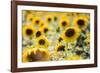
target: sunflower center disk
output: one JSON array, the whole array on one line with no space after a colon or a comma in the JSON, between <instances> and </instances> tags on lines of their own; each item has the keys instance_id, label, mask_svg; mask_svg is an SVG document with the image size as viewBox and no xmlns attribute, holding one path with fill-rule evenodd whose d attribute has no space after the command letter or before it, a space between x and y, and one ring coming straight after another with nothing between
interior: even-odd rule
<instances>
[{"instance_id":1,"label":"sunflower center disk","mask_svg":"<svg viewBox=\"0 0 100 73\"><path fill-rule=\"evenodd\" d=\"M67 24L66 20L65 22L64 20L62 23L62 26L66 26Z\"/></svg>"},{"instance_id":2,"label":"sunflower center disk","mask_svg":"<svg viewBox=\"0 0 100 73\"><path fill-rule=\"evenodd\" d=\"M85 23L84 20L80 20L82 19L78 20L78 22L77 22L79 26L84 26Z\"/></svg>"},{"instance_id":3,"label":"sunflower center disk","mask_svg":"<svg viewBox=\"0 0 100 73\"><path fill-rule=\"evenodd\" d=\"M48 30L47 28L44 28L44 29L45 34Z\"/></svg>"},{"instance_id":4,"label":"sunflower center disk","mask_svg":"<svg viewBox=\"0 0 100 73\"><path fill-rule=\"evenodd\" d=\"M57 51L65 51L64 47L65 49L65 46L61 45L63 46L59 46Z\"/></svg>"},{"instance_id":5,"label":"sunflower center disk","mask_svg":"<svg viewBox=\"0 0 100 73\"><path fill-rule=\"evenodd\" d=\"M41 32L39 31L37 31L36 36L37 37L41 36Z\"/></svg>"},{"instance_id":6,"label":"sunflower center disk","mask_svg":"<svg viewBox=\"0 0 100 73\"><path fill-rule=\"evenodd\" d=\"M65 34L67 37L71 37L75 34L75 30L73 29L68 29L65 33Z\"/></svg>"},{"instance_id":7,"label":"sunflower center disk","mask_svg":"<svg viewBox=\"0 0 100 73\"><path fill-rule=\"evenodd\" d=\"M44 45L45 43L46 42L42 39L40 39L39 42L40 45Z\"/></svg>"},{"instance_id":8,"label":"sunflower center disk","mask_svg":"<svg viewBox=\"0 0 100 73\"><path fill-rule=\"evenodd\" d=\"M51 22L51 18L48 18L48 22Z\"/></svg>"},{"instance_id":9,"label":"sunflower center disk","mask_svg":"<svg viewBox=\"0 0 100 73\"><path fill-rule=\"evenodd\" d=\"M27 29L26 32L27 35L32 35L33 33L33 31L31 29Z\"/></svg>"},{"instance_id":10,"label":"sunflower center disk","mask_svg":"<svg viewBox=\"0 0 100 73\"><path fill-rule=\"evenodd\" d=\"M39 20L36 20L36 24L39 24Z\"/></svg>"}]
</instances>

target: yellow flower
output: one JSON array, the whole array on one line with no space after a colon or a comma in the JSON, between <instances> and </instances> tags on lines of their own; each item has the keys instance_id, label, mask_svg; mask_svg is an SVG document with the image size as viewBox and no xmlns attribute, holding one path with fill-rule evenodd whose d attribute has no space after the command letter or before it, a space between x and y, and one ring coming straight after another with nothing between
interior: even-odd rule
<instances>
[{"instance_id":1,"label":"yellow flower","mask_svg":"<svg viewBox=\"0 0 100 73\"><path fill-rule=\"evenodd\" d=\"M37 47L42 48L48 48L49 44L49 43L48 39L44 36L42 36L36 39L37 41Z\"/></svg>"},{"instance_id":2,"label":"yellow flower","mask_svg":"<svg viewBox=\"0 0 100 73\"><path fill-rule=\"evenodd\" d=\"M55 48L55 52L64 51L65 51L65 46L62 44L60 43L56 45Z\"/></svg>"},{"instance_id":3,"label":"yellow flower","mask_svg":"<svg viewBox=\"0 0 100 73\"><path fill-rule=\"evenodd\" d=\"M81 32L79 28L73 27L68 27L68 29L67 27L62 35L62 39L63 37L64 41L69 42L73 42L79 37L80 33Z\"/></svg>"},{"instance_id":4,"label":"yellow flower","mask_svg":"<svg viewBox=\"0 0 100 73\"><path fill-rule=\"evenodd\" d=\"M59 21L59 26L62 28L67 28L70 24L69 20L67 16L62 16Z\"/></svg>"},{"instance_id":5,"label":"yellow flower","mask_svg":"<svg viewBox=\"0 0 100 73\"><path fill-rule=\"evenodd\" d=\"M42 61L48 61L49 59L49 54L48 50L41 48L30 48L32 49L28 48L25 48L23 51L23 57L22 55L23 59L22 57L22 62L29 62Z\"/></svg>"},{"instance_id":6,"label":"yellow flower","mask_svg":"<svg viewBox=\"0 0 100 73\"><path fill-rule=\"evenodd\" d=\"M32 13L28 13L30 14L27 14L26 19L27 20L25 21L32 22L34 18L32 17L34 17Z\"/></svg>"},{"instance_id":7,"label":"yellow flower","mask_svg":"<svg viewBox=\"0 0 100 73\"><path fill-rule=\"evenodd\" d=\"M83 16L79 16L75 18L73 22L73 23L75 27L79 27L80 29L85 30L87 27L89 23L87 22L89 22L87 18L88 17Z\"/></svg>"},{"instance_id":8,"label":"yellow flower","mask_svg":"<svg viewBox=\"0 0 100 73\"><path fill-rule=\"evenodd\" d=\"M81 60L82 59L81 56L77 55L73 55L72 56L68 56L68 57L64 59L66 60Z\"/></svg>"},{"instance_id":9,"label":"yellow flower","mask_svg":"<svg viewBox=\"0 0 100 73\"><path fill-rule=\"evenodd\" d=\"M41 20L39 28L40 27L41 28L47 26L49 24L45 22L46 21Z\"/></svg>"},{"instance_id":10,"label":"yellow flower","mask_svg":"<svg viewBox=\"0 0 100 73\"><path fill-rule=\"evenodd\" d=\"M23 36L32 37L34 36L35 30L32 25L23 25L22 30Z\"/></svg>"},{"instance_id":11,"label":"yellow flower","mask_svg":"<svg viewBox=\"0 0 100 73\"><path fill-rule=\"evenodd\" d=\"M37 38L43 35L43 32L41 30L37 30L35 33L35 37Z\"/></svg>"},{"instance_id":12,"label":"yellow flower","mask_svg":"<svg viewBox=\"0 0 100 73\"><path fill-rule=\"evenodd\" d=\"M41 22L41 18L39 16L35 16L33 21L32 22L33 25L37 26L38 25L39 26Z\"/></svg>"},{"instance_id":13,"label":"yellow flower","mask_svg":"<svg viewBox=\"0 0 100 73\"><path fill-rule=\"evenodd\" d=\"M48 14L45 16L46 20L47 23L51 23L53 20L53 16L50 14Z\"/></svg>"},{"instance_id":14,"label":"yellow flower","mask_svg":"<svg viewBox=\"0 0 100 73\"><path fill-rule=\"evenodd\" d=\"M40 30L44 33L46 33L50 30L49 26L45 25L43 27L42 26Z\"/></svg>"}]
</instances>

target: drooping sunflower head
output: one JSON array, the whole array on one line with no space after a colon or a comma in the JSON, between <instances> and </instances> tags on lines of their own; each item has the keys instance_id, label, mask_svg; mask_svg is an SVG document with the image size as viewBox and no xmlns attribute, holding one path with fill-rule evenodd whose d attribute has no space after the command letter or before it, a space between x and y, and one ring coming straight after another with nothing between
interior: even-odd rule
<instances>
[{"instance_id":1,"label":"drooping sunflower head","mask_svg":"<svg viewBox=\"0 0 100 73\"><path fill-rule=\"evenodd\" d=\"M23 50L23 57L22 61L25 62L29 62L42 61L48 61L49 59L49 54L48 50L41 48L35 48L29 49L30 48Z\"/></svg>"},{"instance_id":2,"label":"drooping sunflower head","mask_svg":"<svg viewBox=\"0 0 100 73\"><path fill-rule=\"evenodd\" d=\"M70 27L66 28L66 29L62 35L62 38L67 42L73 42L79 37L80 33L81 32L79 28L73 27Z\"/></svg>"},{"instance_id":3,"label":"drooping sunflower head","mask_svg":"<svg viewBox=\"0 0 100 73\"><path fill-rule=\"evenodd\" d=\"M22 34L23 32L23 36L29 37L33 37L35 32L35 30L32 25L24 25L22 29L23 29Z\"/></svg>"},{"instance_id":4,"label":"drooping sunflower head","mask_svg":"<svg viewBox=\"0 0 100 73\"><path fill-rule=\"evenodd\" d=\"M55 48L55 52L64 51L65 51L65 45L64 45L60 43L58 44L57 44Z\"/></svg>"},{"instance_id":5,"label":"drooping sunflower head","mask_svg":"<svg viewBox=\"0 0 100 73\"><path fill-rule=\"evenodd\" d=\"M37 46L41 48L48 48L49 44L49 43L48 39L44 36L40 36L42 37L37 38Z\"/></svg>"},{"instance_id":6,"label":"drooping sunflower head","mask_svg":"<svg viewBox=\"0 0 100 73\"><path fill-rule=\"evenodd\" d=\"M59 21L59 26L62 28L66 28L70 25L69 20L67 17L68 16L62 16L60 20Z\"/></svg>"},{"instance_id":7,"label":"drooping sunflower head","mask_svg":"<svg viewBox=\"0 0 100 73\"><path fill-rule=\"evenodd\" d=\"M80 17L76 17L74 20L74 24L75 26L81 28L79 29L85 30L87 27L89 23L87 18L84 16L78 16Z\"/></svg>"}]
</instances>

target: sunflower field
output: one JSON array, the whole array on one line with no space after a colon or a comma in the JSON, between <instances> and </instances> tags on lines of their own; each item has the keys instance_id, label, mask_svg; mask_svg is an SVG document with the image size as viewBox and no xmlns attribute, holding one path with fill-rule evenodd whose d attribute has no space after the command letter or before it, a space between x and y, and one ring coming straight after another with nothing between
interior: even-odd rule
<instances>
[{"instance_id":1,"label":"sunflower field","mask_svg":"<svg viewBox=\"0 0 100 73\"><path fill-rule=\"evenodd\" d=\"M88 13L69 12L59 12L41 11L27 10L23 10L22 13L22 47L22 62L29 62L46 61L55 61L72 60L82 60L89 59L90 57L90 14Z\"/></svg>"}]
</instances>

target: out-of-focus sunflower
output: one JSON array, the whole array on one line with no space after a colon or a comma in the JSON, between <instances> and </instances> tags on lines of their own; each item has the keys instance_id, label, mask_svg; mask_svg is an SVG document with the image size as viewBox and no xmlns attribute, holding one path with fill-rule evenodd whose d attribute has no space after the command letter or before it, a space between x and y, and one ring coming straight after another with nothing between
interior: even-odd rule
<instances>
[{"instance_id":1,"label":"out-of-focus sunflower","mask_svg":"<svg viewBox=\"0 0 100 73\"><path fill-rule=\"evenodd\" d=\"M40 30L44 33L48 33L46 32L50 31L50 27L47 25L45 25L42 27L41 28Z\"/></svg>"},{"instance_id":2,"label":"out-of-focus sunflower","mask_svg":"<svg viewBox=\"0 0 100 73\"><path fill-rule=\"evenodd\" d=\"M31 22L33 21L34 17L32 13L30 13L26 15L26 21Z\"/></svg>"},{"instance_id":3,"label":"out-of-focus sunflower","mask_svg":"<svg viewBox=\"0 0 100 73\"><path fill-rule=\"evenodd\" d=\"M35 37L38 38L43 35L43 32L41 30L37 30L35 33Z\"/></svg>"},{"instance_id":4,"label":"out-of-focus sunflower","mask_svg":"<svg viewBox=\"0 0 100 73\"><path fill-rule=\"evenodd\" d=\"M61 16L61 17L59 21L59 26L62 28L66 28L70 25L69 18L68 20L67 16Z\"/></svg>"},{"instance_id":5,"label":"out-of-focus sunflower","mask_svg":"<svg viewBox=\"0 0 100 73\"><path fill-rule=\"evenodd\" d=\"M41 20L40 24L40 28L48 26L48 23L44 22L46 21Z\"/></svg>"},{"instance_id":6,"label":"out-of-focus sunflower","mask_svg":"<svg viewBox=\"0 0 100 73\"><path fill-rule=\"evenodd\" d=\"M69 56L64 59L66 60L82 60L82 57L78 55L71 55L73 56Z\"/></svg>"},{"instance_id":7,"label":"out-of-focus sunflower","mask_svg":"<svg viewBox=\"0 0 100 73\"><path fill-rule=\"evenodd\" d=\"M29 62L42 61L48 61L50 56L49 57L49 53L48 50L41 48L35 48L29 49L31 48L25 48L23 51L22 62Z\"/></svg>"},{"instance_id":8,"label":"out-of-focus sunflower","mask_svg":"<svg viewBox=\"0 0 100 73\"><path fill-rule=\"evenodd\" d=\"M53 20L53 16L52 15L48 13L45 17L47 23L51 23Z\"/></svg>"},{"instance_id":9,"label":"out-of-focus sunflower","mask_svg":"<svg viewBox=\"0 0 100 73\"><path fill-rule=\"evenodd\" d=\"M49 43L48 39L44 36L42 36L36 39L37 41L37 47L42 48L48 48L49 44Z\"/></svg>"},{"instance_id":10,"label":"out-of-focus sunflower","mask_svg":"<svg viewBox=\"0 0 100 73\"><path fill-rule=\"evenodd\" d=\"M85 30L87 27L89 23L88 19L86 18L88 17L83 16L79 16L77 17L72 21L75 23L73 23L75 27L79 27L80 29Z\"/></svg>"},{"instance_id":11,"label":"out-of-focus sunflower","mask_svg":"<svg viewBox=\"0 0 100 73\"><path fill-rule=\"evenodd\" d=\"M65 46L62 44L60 43L56 45L55 48L55 52L64 51L65 51Z\"/></svg>"},{"instance_id":12,"label":"out-of-focus sunflower","mask_svg":"<svg viewBox=\"0 0 100 73\"><path fill-rule=\"evenodd\" d=\"M29 37L33 37L35 32L35 30L32 25L23 25L22 31L23 35L24 36Z\"/></svg>"},{"instance_id":13,"label":"out-of-focus sunflower","mask_svg":"<svg viewBox=\"0 0 100 73\"><path fill-rule=\"evenodd\" d=\"M41 22L41 18L39 16L35 16L33 21L32 22L33 25L38 26L39 26Z\"/></svg>"},{"instance_id":14,"label":"out-of-focus sunflower","mask_svg":"<svg viewBox=\"0 0 100 73\"><path fill-rule=\"evenodd\" d=\"M68 27L68 29L67 27L62 35L62 39L63 37L64 41L69 42L73 42L79 37L81 30L79 28L73 27Z\"/></svg>"}]
</instances>

